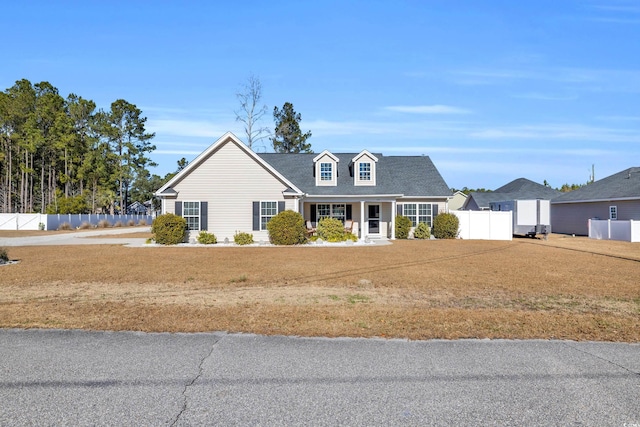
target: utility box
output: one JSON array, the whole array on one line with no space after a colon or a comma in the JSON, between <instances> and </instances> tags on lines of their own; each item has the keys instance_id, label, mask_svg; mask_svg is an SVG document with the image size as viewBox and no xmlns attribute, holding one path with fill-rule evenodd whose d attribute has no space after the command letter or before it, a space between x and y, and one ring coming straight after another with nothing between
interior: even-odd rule
<instances>
[{"instance_id":1,"label":"utility box","mask_svg":"<svg viewBox=\"0 0 640 427\"><path fill-rule=\"evenodd\" d=\"M550 200L538 199L532 200L510 200L490 203L490 210L495 211L512 211L513 231L513 235L519 235L535 237L537 235L542 235L546 238L551 233L550 212Z\"/></svg>"}]
</instances>

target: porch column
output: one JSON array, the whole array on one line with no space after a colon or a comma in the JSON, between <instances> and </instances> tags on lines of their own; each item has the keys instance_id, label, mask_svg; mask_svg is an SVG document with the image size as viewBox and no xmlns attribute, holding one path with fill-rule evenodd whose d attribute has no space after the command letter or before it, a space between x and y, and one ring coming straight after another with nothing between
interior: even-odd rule
<instances>
[{"instance_id":1,"label":"porch column","mask_svg":"<svg viewBox=\"0 0 640 427\"><path fill-rule=\"evenodd\" d=\"M364 205L364 201L361 201L360 204L360 228L359 226L360 232L360 240L364 240L365 238L365 218Z\"/></svg>"},{"instance_id":2,"label":"porch column","mask_svg":"<svg viewBox=\"0 0 640 427\"><path fill-rule=\"evenodd\" d=\"M397 210L397 206L395 200L392 201L391 221L391 240L395 240L395 218Z\"/></svg>"}]
</instances>

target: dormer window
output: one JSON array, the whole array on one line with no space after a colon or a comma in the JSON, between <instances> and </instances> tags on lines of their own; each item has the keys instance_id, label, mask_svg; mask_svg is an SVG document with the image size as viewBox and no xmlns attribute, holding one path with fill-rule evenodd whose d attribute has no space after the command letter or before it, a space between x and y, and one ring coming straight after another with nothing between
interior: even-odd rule
<instances>
[{"instance_id":1,"label":"dormer window","mask_svg":"<svg viewBox=\"0 0 640 427\"><path fill-rule=\"evenodd\" d=\"M320 180L323 181L332 181L333 177L333 164L331 163L327 163L323 162L321 163L320 164Z\"/></svg>"},{"instance_id":2,"label":"dormer window","mask_svg":"<svg viewBox=\"0 0 640 427\"><path fill-rule=\"evenodd\" d=\"M371 163L367 162L362 162L360 163L359 164L359 180L362 181L371 181Z\"/></svg>"},{"instance_id":3,"label":"dormer window","mask_svg":"<svg viewBox=\"0 0 640 427\"><path fill-rule=\"evenodd\" d=\"M378 162L378 158L366 150L364 150L352 159L352 167L354 182L354 186L376 186L376 163Z\"/></svg>"},{"instance_id":4,"label":"dormer window","mask_svg":"<svg viewBox=\"0 0 640 427\"><path fill-rule=\"evenodd\" d=\"M316 185L319 186L337 186L338 170L338 166L339 158L328 151L325 150L313 159L314 165L314 170Z\"/></svg>"}]
</instances>

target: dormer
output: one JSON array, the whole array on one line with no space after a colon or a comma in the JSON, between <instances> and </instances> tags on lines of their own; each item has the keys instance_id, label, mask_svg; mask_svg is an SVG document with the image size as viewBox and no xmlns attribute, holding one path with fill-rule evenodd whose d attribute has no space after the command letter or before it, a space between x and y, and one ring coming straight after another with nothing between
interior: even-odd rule
<instances>
[{"instance_id":1,"label":"dormer","mask_svg":"<svg viewBox=\"0 0 640 427\"><path fill-rule=\"evenodd\" d=\"M376 186L376 165L378 161L378 158L366 150L364 150L352 159L352 166L354 181L354 186Z\"/></svg>"},{"instance_id":2,"label":"dormer","mask_svg":"<svg viewBox=\"0 0 640 427\"><path fill-rule=\"evenodd\" d=\"M337 186L338 165L339 159L327 150L326 149L313 159L316 182L316 186Z\"/></svg>"}]
</instances>

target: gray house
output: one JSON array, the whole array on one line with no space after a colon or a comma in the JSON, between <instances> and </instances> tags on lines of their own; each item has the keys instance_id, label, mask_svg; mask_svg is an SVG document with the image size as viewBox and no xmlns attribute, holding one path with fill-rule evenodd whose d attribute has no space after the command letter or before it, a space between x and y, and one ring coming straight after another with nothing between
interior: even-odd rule
<instances>
[{"instance_id":1,"label":"gray house","mask_svg":"<svg viewBox=\"0 0 640 427\"><path fill-rule=\"evenodd\" d=\"M640 220L640 167L632 167L587 185L577 190L562 194L551 201L551 219L554 232L581 235L588 235L588 219L634 220Z\"/></svg>"},{"instance_id":2,"label":"gray house","mask_svg":"<svg viewBox=\"0 0 640 427\"><path fill-rule=\"evenodd\" d=\"M524 178L519 178L491 192L470 192L467 198L461 209L464 210L490 210L491 203L497 202L517 200L534 200L539 199L546 200L550 200L558 196L560 192L549 187L545 186Z\"/></svg>"},{"instance_id":3,"label":"gray house","mask_svg":"<svg viewBox=\"0 0 640 427\"><path fill-rule=\"evenodd\" d=\"M173 213L185 217L190 231L207 230L215 234L219 240L227 238L231 240L236 232L251 232L256 240L268 240L267 222L280 211L288 209L301 213L307 221L314 223L325 216L353 222L355 233L361 238L395 238L395 214L400 213L410 218L415 225L420 222L431 224L434 215L446 211L451 192L428 156L385 156L365 150L358 153L332 153L326 150L318 154L298 154L254 153L232 133L226 133L155 193L162 201L162 213Z\"/></svg>"}]
</instances>

